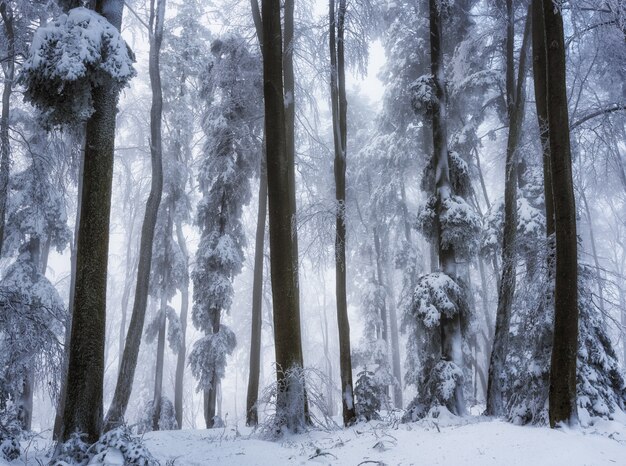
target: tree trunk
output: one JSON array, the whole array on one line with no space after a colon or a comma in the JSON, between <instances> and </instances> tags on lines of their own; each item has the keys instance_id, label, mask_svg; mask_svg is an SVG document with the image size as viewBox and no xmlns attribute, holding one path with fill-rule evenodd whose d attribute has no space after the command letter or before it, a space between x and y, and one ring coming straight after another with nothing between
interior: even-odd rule
<instances>
[{"instance_id":1,"label":"tree trunk","mask_svg":"<svg viewBox=\"0 0 626 466\"><path fill-rule=\"evenodd\" d=\"M549 397L549 416L551 428L561 423L574 423L577 419L576 392L576 371L578 340L578 306L576 214L570 150L568 105L566 86L566 69L563 24L560 10L555 9L552 1L544 0L543 5L547 62L547 100L552 189L554 198L556 245L555 298L554 304L555 312L554 333L551 363Z\"/></svg>"},{"instance_id":2,"label":"tree trunk","mask_svg":"<svg viewBox=\"0 0 626 466\"><path fill-rule=\"evenodd\" d=\"M162 387L164 363L165 344L166 318L167 299L164 293L161 298L159 324L159 328L157 344L155 379L153 405L153 411L152 428L155 432L160 429L159 423L161 412Z\"/></svg>"},{"instance_id":3,"label":"tree trunk","mask_svg":"<svg viewBox=\"0 0 626 466\"><path fill-rule=\"evenodd\" d=\"M179 220L176 225L177 242L182 253L185 266L185 274L181 290L181 309L180 314L181 336L181 344L177 356L177 361L175 377L175 389L174 404L178 429L182 429L183 413L183 388L186 354L186 331L189 306L189 277L187 272L188 268L189 256L185 239L182 229L182 225Z\"/></svg>"},{"instance_id":4,"label":"tree trunk","mask_svg":"<svg viewBox=\"0 0 626 466\"><path fill-rule=\"evenodd\" d=\"M436 190L438 199L437 226L438 233L437 240L440 266L443 272L453 279L457 277L455 255L453 247L443 248L439 219L443 213L443 203L452 196L452 188L450 180L448 154L446 113L447 99L444 75L442 37L442 21L439 0L429 0L430 10L430 34L431 72L434 80L437 103L432 114L433 140L434 155L436 162ZM458 313L452 317L448 317L442 314L440 323L443 360L454 362L459 368L463 367L461 322ZM447 406L450 411L457 415L463 415L465 411L465 406L462 383L457 383L452 398Z\"/></svg>"},{"instance_id":5,"label":"tree trunk","mask_svg":"<svg viewBox=\"0 0 626 466\"><path fill-rule=\"evenodd\" d=\"M271 279L272 283L274 331L278 389L277 404L277 421L293 431L301 430L305 423L304 383L299 373L303 366L301 339L297 260L297 246L295 242L295 225L291 199L295 196L290 178L294 169L293 160L287 149L285 109L285 96L283 92L283 75L282 37L279 0L262 0L263 45L264 55L263 63L266 149L267 155Z\"/></svg>"},{"instance_id":6,"label":"tree trunk","mask_svg":"<svg viewBox=\"0 0 626 466\"><path fill-rule=\"evenodd\" d=\"M599 307L601 311L603 321L606 323L606 315L604 298L603 287L603 282L601 272L601 268L597 251L592 218L590 209L584 189L580 189L580 193L588 223L591 247L594 260L594 264L596 268L596 274L599 302Z\"/></svg>"},{"instance_id":7,"label":"tree trunk","mask_svg":"<svg viewBox=\"0 0 626 466\"><path fill-rule=\"evenodd\" d=\"M255 427L258 423L258 411L257 407L261 356L261 349L263 286L263 270L264 248L265 228L267 212L267 174L264 163L262 163L260 178L258 209L256 233L254 270L252 305L251 340L249 368L249 375L246 406L246 425Z\"/></svg>"},{"instance_id":8,"label":"tree trunk","mask_svg":"<svg viewBox=\"0 0 626 466\"><path fill-rule=\"evenodd\" d=\"M10 102L15 75L15 45L14 22L13 12L8 1L0 3L0 14L3 20L6 37L7 57L3 64L4 78L4 84L2 98L2 111L0 119L0 254L3 247L7 202L9 187L9 176L11 161L11 149L9 137Z\"/></svg>"},{"instance_id":9,"label":"tree trunk","mask_svg":"<svg viewBox=\"0 0 626 466\"><path fill-rule=\"evenodd\" d=\"M157 0L156 12L152 1L150 20L150 41L149 73L152 92L152 103L150 116L152 177L150 194L147 201L141 235L136 287L133 308L114 396L105 421L105 431L113 428L122 423L131 393L145 318L152 256L152 246L160 201L162 195L163 179L161 129L162 117L162 93L159 62L159 56L161 47L166 0Z\"/></svg>"},{"instance_id":10,"label":"tree trunk","mask_svg":"<svg viewBox=\"0 0 626 466\"><path fill-rule=\"evenodd\" d=\"M337 21L335 21L335 0L329 0L329 27L330 79L334 145L334 173L336 196L335 272L336 280L336 298L339 339L341 390L342 395L343 419L345 427L351 425L356 421L356 413L354 405L350 340L350 332L347 308L346 273L346 236L345 213L347 138L347 102L345 89L344 28L346 8L345 0L339 0L337 15Z\"/></svg>"},{"instance_id":11,"label":"tree trunk","mask_svg":"<svg viewBox=\"0 0 626 466\"><path fill-rule=\"evenodd\" d=\"M502 248L502 272L499 289L494 340L490 359L486 411L487 415L498 416L503 415L504 405L502 379L504 375L506 359L508 352L508 340L510 328L511 312L515 290L517 257L516 253L517 219L517 168L519 162L517 152L524 116L525 100L526 57L529 45L530 23L530 15L528 13L520 56L517 84L507 79L507 86L512 86L507 92L508 99L509 131L507 146L505 184L505 203L503 243ZM507 67L514 67L514 20L512 0L507 0L508 22L507 47ZM507 70L507 75L514 75L514 70Z\"/></svg>"},{"instance_id":12,"label":"tree trunk","mask_svg":"<svg viewBox=\"0 0 626 466\"><path fill-rule=\"evenodd\" d=\"M546 224L546 234L549 238L554 232L554 209L551 179L550 152L550 146L548 124L547 93L547 83L546 79L547 67L547 61L545 41L545 28L543 14L543 0L532 0L532 37L533 59L533 77L536 108L542 152L544 184L544 193Z\"/></svg>"},{"instance_id":13,"label":"tree trunk","mask_svg":"<svg viewBox=\"0 0 626 466\"><path fill-rule=\"evenodd\" d=\"M114 155L115 121L118 95L114 87L105 82L93 91L94 113L87 122L80 223L77 240L76 275L66 399L64 410L62 439L67 440L76 431L86 434L86 441L93 443L99 438L102 425L105 329L106 307L106 291L111 194ZM117 30L121 27L123 4L122 0L108 0L98 3L98 10Z\"/></svg>"}]
</instances>

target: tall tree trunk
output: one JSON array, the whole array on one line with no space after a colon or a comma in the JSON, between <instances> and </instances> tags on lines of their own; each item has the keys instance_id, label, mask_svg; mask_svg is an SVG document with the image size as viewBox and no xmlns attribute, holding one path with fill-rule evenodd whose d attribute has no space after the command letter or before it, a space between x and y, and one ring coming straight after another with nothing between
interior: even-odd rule
<instances>
[{"instance_id":1,"label":"tall tree trunk","mask_svg":"<svg viewBox=\"0 0 626 466\"><path fill-rule=\"evenodd\" d=\"M186 332L189 304L189 279L188 270L189 256L186 241L182 229L182 225L179 220L176 225L177 242L182 253L185 272L181 290L181 309L180 314L181 336L181 344L177 356L177 361L175 377L175 387L174 404L178 429L182 429L183 413L183 388L186 354Z\"/></svg>"},{"instance_id":2,"label":"tall tree trunk","mask_svg":"<svg viewBox=\"0 0 626 466\"><path fill-rule=\"evenodd\" d=\"M554 221L554 208L551 179L550 145L548 123L547 94L548 90L546 77L547 71L547 63L545 35L545 27L543 15L543 0L532 0L532 37L533 59L533 75L536 109L542 153L544 185L544 194L546 225L546 234L548 238L555 232Z\"/></svg>"},{"instance_id":3,"label":"tall tree trunk","mask_svg":"<svg viewBox=\"0 0 626 466\"><path fill-rule=\"evenodd\" d=\"M335 0L329 0L329 27L330 79L334 145L334 171L336 198L335 272L336 280L336 297L339 340L341 389L342 397L343 419L345 427L351 425L356 421L356 413L354 404L350 339L350 331L347 308L346 273L346 236L345 213L347 138L347 103L345 87L344 28L346 9L346 0L339 0L337 12L337 22L335 18Z\"/></svg>"},{"instance_id":4,"label":"tall tree trunk","mask_svg":"<svg viewBox=\"0 0 626 466\"><path fill-rule=\"evenodd\" d=\"M258 411L257 407L261 357L262 310L263 296L263 271L265 227L267 214L267 172L265 168L265 163L262 163L260 176L259 191L259 200L256 231L254 268L252 306L251 341L249 367L249 375L246 405L246 425L255 427L258 423Z\"/></svg>"},{"instance_id":5,"label":"tall tree trunk","mask_svg":"<svg viewBox=\"0 0 626 466\"><path fill-rule=\"evenodd\" d=\"M4 24L7 59L3 61L4 83L2 98L2 111L0 119L0 254L3 247L8 193L9 189L9 176L11 160L11 149L9 135L10 102L15 75L15 43L14 18L10 3L6 1L0 2L0 14Z\"/></svg>"},{"instance_id":6,"label":"tall tree trunk","mask_svg":"<svg viewBox=\"0 0 626 466\"><path fill-rule=\"evenodd\" d=\"M156 9L153 0L151 1L149 71L152 94L152 101L150 118L152 179L150 193L147 201L141 235L137 276L133 308L114 396L105 420L105 429L108 430L122 423L131 393L145 318L152 256L152 246L159 207L162 195L163 179L161 125L163 104L159 60L162 38L166 0L157 0Z\"/></svg>"},{"instance_id":7,"label":"tall tree trunk","mask_svg":"<svg viewBox=\"0 0 626 466\"><path fill-rule=\"evenodd\" d=\"M216 375L215 368L213 368L210 387L204 390L204 416L207 429L213 428L215 425L216 411L217 395L219 388L219 381ZM213 328L213 333L215 334L219 332L221 321L221 312L217 312L214 317Z\"/></svg>"},{"instance_id":8,"label":"tall tree trunk","mask_svg":"<svg viewBox=\"0 0 626 466\"><path fill-rule=\"evenodd\" d=\"M566 70L563 22L560 9L555 8L551 0L543 0L547 64L547 100L551 169L551 176L555 217L556 249L555 293L554 305L555 309L554 335L551 361L549 399L549 416L551 428L561 423L574 423L577 419L576 392L576 371L578 340L578 296L576 216L571 160L568 107L566 84Z\"/></svg>"},{"instance_id":9,"label":"tall tree trunk","mask_svg":"<svg viewBox=\"0 0 626 466\"><path fill-rule=\"evenodd\" d=\"M515 290L517 257L516 251L517 221L517 168L519 162L517 152L524 116L525 98L526 57L529 46L530 24L530 11L528 11L520 56L517 82L507 79L507 86L512 86L507 92L508 99L509 131L507 147L505 183L505 210L502 252L502 274L499 288L494 339L489 368L486 414L493 416L503 415L504 405L502 379L504 375L506 358L508 353L508 340L510 328L511 312ZM507 67L514 67L514 18L512 0L507 0L508 22L507 47ZM507 70L507 75L514 75L514 70Z\"/></svg>"},{"instance_id":10,"label":"tall tree trunk","mask_svg":"<svg viewBox=\"0 0 626 466\"><path fill-rule=\"evenodd\" d=\"M443 213L443 206L446 200L452 196L452 188L450 180L448 154L446 113L447 99L444 75L442 33L442 21L439 0L429 0L430 12L430 34L431 72L434 80L437 103L432 114L433 140L434 154L436 162L436 189L438 201L437 224L438 235L437 240L440 266L443 272L453 279L457 277L455 254L454 250L451 246L446 248L442 240L439 219ZM462 341L462 334L460 317L458 313L451 318L442 313L440 326L441 330L442 354L442 359L454 362L459 368L463 368ZM447 408L456 415L463 415L465 411L465 406L462 383L457 383L452 397Z\"/></svg>"},{"instance_id":11,"label":"tall tree trunk","mask_svg":"<svg viewBox=\"0 0 626 466\"><path fill-rule=\"evenodd\" d=\"M115 122L118 95L116 89L107 81L93 90L94 113L87 122L80 222L77 241L76 276L66 396L64 410L62 439L67 440L76 431L86 434L86 441L93 443L99 438L102 425L105 329L106 309L106 290L112 179L114 154ZM97 12L101 14L116 28L120 30L124 3L120 0L105 0L97 4Z\"/></svg>"},{"instance_id":12,"label":"tall tree trunk","mask_svg":"<svg viewBox=\"0 0 626 466\"><path fill-rule=\"evenodd\" d=\"M298 372L302 370L303 362L301 339L297 260L297 247L294 241L295 227L291 200L294 196L293 185L289 180L294 167L287 149L287 142L282 70L283 66L280 0L262 0L263 41L264 57L263 62L265 117L265 128L268 181L271 279L272 283L274 331L278 389L277 400L277 421L293 431L299 431L305 424L305 406L304 383Z\"/></svg>"}]
</instances>

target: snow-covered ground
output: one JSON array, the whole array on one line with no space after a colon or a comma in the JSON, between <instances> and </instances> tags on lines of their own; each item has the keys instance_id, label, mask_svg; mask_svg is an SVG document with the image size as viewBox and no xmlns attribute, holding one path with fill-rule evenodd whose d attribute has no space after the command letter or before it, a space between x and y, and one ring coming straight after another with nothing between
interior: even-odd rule
<instances>
[{"instance_id":1,"label":"snow-covered ground","mask_svg":"<svg viewBox=\"0 0 626 466\"><path fill-rule=\"evenodd\" d=\"M506 422L480 417L468 417L463 419L429 420L408 424L381 422L363 423L350 428L330 431L315 430L302 434L287 436L278 441L263 440L259 434L247 428L229 427L209 430L190 430L153 432L145 435L144 443L161 465L188 466L269 465L273 466L317 464L330 465L425 465L572 466L626 465L626 426L624 422L601 420L586 428L555 430L545 428L516 426ZM41 439L29 446L29 455L12 463L0 461L0 465L38 465L48 463L44 455L49 443Z\"/></svg>"},{"instance_id":2,"label":"snow-covered ground","mask_svg":"<svg viewBox=\"0 0 626 466\"><path fill-rule=\"evenodd\" d=\"M440 427L431 422L390 426L386 423L372 422L336 432L313 431L305 434L294 435L275 442L262 440L248 431L231 428L210 430L155 432L146 435L145 441L152 454L164 463L169 460L175 460L174 465L268 465L272 466L310 464L352 465L473 465L575 466L626 465L626 428L622 423L602 421L591 427L565 431L542 428L516 426L505 422L480 418Z\"/></svg>"}]
</instances>

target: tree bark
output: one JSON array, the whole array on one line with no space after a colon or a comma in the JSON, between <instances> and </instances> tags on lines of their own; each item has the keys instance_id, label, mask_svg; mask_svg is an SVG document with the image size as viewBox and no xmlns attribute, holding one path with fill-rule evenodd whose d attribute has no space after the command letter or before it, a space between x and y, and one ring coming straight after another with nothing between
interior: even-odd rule
<instances>
[{"instance_id":1,"label":"tree bark","mask_svg":"<svg viewBox=\"0 0 626 466\"><path fill-rule=\"evenodd\" d=\"M152 177L150 194L147 201L141 235L138 267L134 303L123 355L113 400L109 408L105 422L106 431L122 423L131 393L145 318L152 256L152 246L157 216L162 194L163 180L161 126L163 105L159 61L159 57L162 39L166 0L157 0L156 11L152 0L151 4L150 27L150 44L149 71L152 94L152 103L150 116Z\"/></svg>"},{"instance_id":2,"label":"tree bark","mask_svg":"<svg viewBox=\"0 0 626 466\"><path fill-rule=\"evenodd\" d=\"M339 0L337 11L337 20L335 20L336 0L329 0L329 28L330 76L331 98L334 144L334 173L336 197L335 271L336 281L336 297L339 340L341 389L342 397L342 411L344 426L350 426L356 421L356 413L354 404L350 339L350 331L347 307L346 274L346 229L345 220L347 137L347 103L345 85L344 28L346 9L346 0Z\"/></svg>"},{"instance_id":3,"label":"tree bark","mask_svg":"<svg viewBox=\"0 0 626 466\"><path fill-rule=\"evenodd\" d=\"M512 89L507 89L509 122L509 132L507 146L505 183L505 200L504 227L502 251L502 272L499 289L494 340L490 359L486 411L487 415L498 416L503 414L504 405L502 379L504 375L506 359L508 352L508 340L510 329L511 312L515 290L517 257L516 250L517 224L517 168L519 162L517 152L524 116L525 98L526 57L529 46L530 24L530 10L527 16L519 62L517 82L507 80L507 86L512 86ZM507 67L514 66L514 18L512 0L507 0L508 19L507 50ZM514 70L507 70L507 75L514 75Z\"/></svg>"},{"instance_id":4,"label":"tree bark","mask_svg":"<svg viewBox=\"0 0 626 466\"><path fill-rule=\"evenodd\" d=\"M301 430L305 423L304 382L298 373L303 367L301 339L297 262L297 246L294 241L295 225L291 199L295 197L290 177L293 170L293 158L288 154L285 112L285 96L283 92L283 66L280 0L262 0L263 45L264 55L263 64L266 149L268 180L271 280L272 284L274 332L278 390L277 403L277 421L293 431Z\"/></svg>"},{"instance_id":5,"label":"tree bark","mask_svg":"<svg viewBox=\"0 0 626 466\"><path fill-rule=\"evenodd\" d=\"M64 422L62 439L66 440L76 431L86 434L86 441L93 443L99 438L102 425L105 329L106 309L106 291L111 193L114 155L115 121L118 96L114 87L106 82L93 90L94 113L87 122L82 194L81 219L77 240L76 277L67 384L67 392L63 418ZM97 5L97 11L119 30L121 25L124 2L120 0L105 0Z\"/></svg>"},{"instance_id":6,"label":"tree bark","mask_svg":"<svg viewBox=\"0 0 626 466\"><path fill-rule=\"evenodd\" d=\"M263 296L263 271L265 227L267 214L267 174L264 163L262 163L260 176L259 195L259 201L256 230L255 253L253 286L252 307L251 338L249 369L249 375L246 405L246 425L255 427L258 423L258 411L257 407L261 357L262 310Z\"/></svg>"},{"instance_id":7,"label":"tree bark","mask_svg":"<svg viewBox=\"0 0 626 466\"><path fill-rule=\"evenodd\" d=\"M551 361L549 399L549 417L551 427L555 427L561 423L575 423L577 419L576 392L576 371L578 340L578 306L576 214L572 174L567 93L566 86L566 69L563 24L560 10L555 8L552 1L544 0L543 5L546 44L547 70L545 78L547 82L547 100L551 169L551 176L555 217L556 250L554 335Z\"/></svg>"},{"instance_id":8,"label":"tree bark","mask_svg":"<svg viewBox=\"0 0 626 466\"><path fill-rule=\"evenodd\" d=\"M183 388L186 354L186 332L189 304L189 277L187 271L188 270L189 256L185 238L183 234L181 222L177 222L176 229L178 245L182 253L185 266L185 274L181 291L181 309L180 314L181 336L181 344L177 356L177 361L175 377L175 391L174 404L178 429L182 429L183 413Z\"/></svg>"},{"instance_id":9,"label":"tree bark","mask_svg":"<svg viewBox=\"0 0 626 466\"><path fill-rule=\"evenodd\" d=\"M164 293L161 297L159 323L159 329L157 343L156 363L155 370L155 379L153 403L152 407L153 407L152 430L156 431L160 429L159 423L161 412L162 387L164 363L165 342L166 320L166 315L167 299Z\"/></svg>"},{"instance_id":10,"label":"tree bark","mask_svg":"<svg viewBox=\"0 0 626 466\"><path fill-rule=\"evenodd\" d=\"M2 98L2 111L0 119L0 252L2 251L4 240L4 235L6 216L7 201L9 188L9 176L11 160L11 149L9 137L10 101L12 93L15 74L15 44L14 17L9 2L3 1L0 5L0 15L4 23L4 28L6 36L7 58L3 63L4 79L4 84Z\"/></svg>"}]
</instances>

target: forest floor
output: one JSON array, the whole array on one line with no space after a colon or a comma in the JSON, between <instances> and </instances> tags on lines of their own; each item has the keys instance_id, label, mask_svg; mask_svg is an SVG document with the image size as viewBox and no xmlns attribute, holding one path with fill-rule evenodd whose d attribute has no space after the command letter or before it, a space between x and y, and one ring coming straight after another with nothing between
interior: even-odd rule
<instances>
[{"instance_id":1,"label":"forest floor","mask_svg":"<svg viewBox=\"0 0 626 466\"><path fill-rule=\"evenodd\" d=\"M428 420L406 424L377 421L362 423L347 429L315 430L285 437L277 441L264 440L259 433L245 427L230 426L209 430L189 430L150 432L142 439L154 457L164 466L251 466L316 465L374 465L379 466L388 465L517 466L592 466L613 465L626 466L626 424L623 419L616 421L597 420L585 428L551 430L544 427L517 426L503 421L477 416L463 418ZM0 465L42 465L50 460L44 456L51 444L40 437L40 441L29 446L29 456L10 463L0 461Z\"/></svg>"},{"instance_id":2,"label":"forest floor","mask_svg":"<svg viewBox=\"0 0 626 466\"><path fill-rule=\"evenodd\" d=\"M248 430L231 427L209 430L156 432L145 435L146 447L163 463L174 460L174 465L269 465L273 466L317 464L330 465L460 465L496 465L500 466L527 465L575 466L626 465L626 426L620 422L599 420L592 427L563 430L553 430L546 428L516 426L506 422L480 417L472 417L439 425L430 420L417 423L391 425L383 422L371 422L336 431L314 431L285 438L279 441L264 441Z\"/></svg>"}]
</instances>

